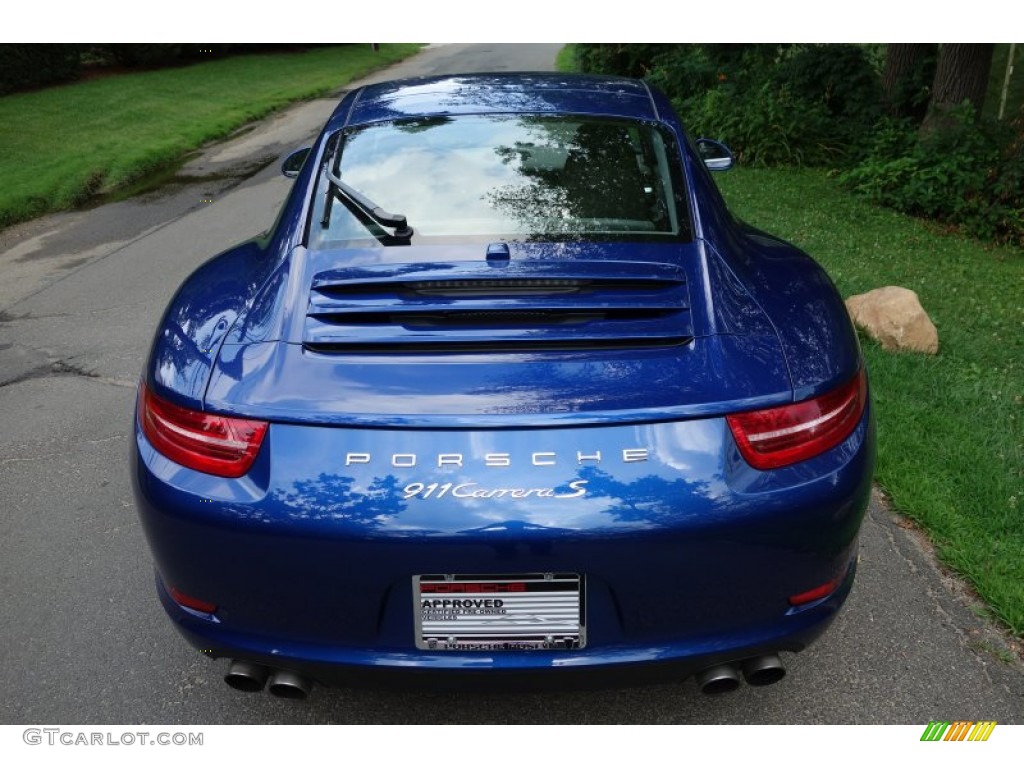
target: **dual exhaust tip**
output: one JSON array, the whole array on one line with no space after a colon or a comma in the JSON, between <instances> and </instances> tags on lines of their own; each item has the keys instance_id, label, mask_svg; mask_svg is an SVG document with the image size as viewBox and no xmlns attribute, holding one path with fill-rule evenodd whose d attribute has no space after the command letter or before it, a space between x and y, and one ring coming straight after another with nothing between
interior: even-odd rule
<instances>
[{"instance_id":1,"label":"dual exhaust tip","mask_svg":"<svg viewBox=\"0 0 1024 768\"><path fill-rule=\"evenodd\" d=\"M786 672L777 654L768 654L743 660L739 665L728 663L716 665L703 670L695 676L698 687L705 694L718 694L734 691L739 687L741 672L748 685L757 686L771 685L781 680ZM233 660L224 679L229 686L242 692L260 692L266 686L271 694L277 697L295 700L302 700L308 697L312 688L312 682L306 678L287 670L272 670L266 666L239 660Z\"/></svg>"},{"instance_id":2,"label":"dual exhaust tip","mask_svg":"<svg viewBox=\"0 0 1024 768\"><path fill-rule=\"evenodd\" d=\"M297 700L307 699L312 689L312 682L306 678L286 670L273 670L262 665L244 661L233 660L224 679L230 687L243 692L260 692L266 685L270 693L276 697Z\"/></svg>"},{"instance_id":3,"label":"dual exhaust tip","mask_svg":"<svg viewBox=\"0 0 1024 768\"><path fill-rule=\"evenodd\" d=\"M740 672L748 685L763 686L777 683L785 676L786 672L777 654L768 654L743 660L738 666L730 663L716 665L701 671L695 677L698 686L703 694L718 694L734 691L740 686Z\"/></svg>"}]
</instances>

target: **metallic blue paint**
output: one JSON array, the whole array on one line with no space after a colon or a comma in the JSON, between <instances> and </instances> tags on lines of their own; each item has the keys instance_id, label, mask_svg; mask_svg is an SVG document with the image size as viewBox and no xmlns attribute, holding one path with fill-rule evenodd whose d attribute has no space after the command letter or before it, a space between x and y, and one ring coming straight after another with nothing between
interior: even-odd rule
<instances>
[{"instance_id":1,"label":"metallic blue paint","mask_svg":"<svg viewBox=\"0 0 1024 768\"><path fill-rule=\"evenodd\" d=\"M604 78L565 74L553 76L549 73L524 74L511 79L506 74L443 77L372 85L351 94L343 100L328 123L328 130L333 131L352 125L412 117L463 114L539 113L609 115L646 120L658 119L649 91L642 82L612 77Z\"/></svg>"},{"instance_id":2,"label":"metallic blue paint","mask_svg":"<svg viewBox=\"0 0 1024 768\"><path fill-rule=\"evenodd\" d=\"M156 393L183 406L272 422L253 469L235 481L178 466L155 451L136 424L131 466L137 507L157 565L159 595L178 628L195 646L336 682L357 667L420 671L587 669L672 661L683 673L761 653L800 650L826 628L852 586L858 531L870 490L875 449L871 405L852 434L836 448L807 461L763 473L743 462L723 418L726 413L784 404L828 391L864 364L842 301L822 269L792 246L734 221L664 96L638 81L565 75L455 76L373 86L347 94L317 140L272 231L209 261L184 282L161 321L144 376ZM316 177L332 135L346 126L407 117L505 112L588 113L660 122L675 134L682 155L694 240L674 243L508 242L509 260L486 260L491 241L314 251L305 247ZM644 277L676 281L665 295L683 309L667 321L633 323L638 334L677 333L691 340L677 346L528 352L323 354L304 347L309 339L341 336L320 318L338 308L312 288L337 282L495 277L523 278ZM577 572L585 576L588 645L574 651L418 652L413 637L412 576L427 573L530 573ZM842 587L818 603L792 610L787 598L841 576ZM583 498L473 496L474 491L544 488L563 494L585 486ZM219 606L214 618L183 608L170 599L165 584ZM452 484L446 499L406 497L409 483ZM507 455L509 466L487 466L486 454ZM624 451L641 449L646 460L626 461ZM459 455L461 467L437 457Z\"/></svg>"},{"instance_id":3,"label":"metallic blue paint","mask_svg":"<svg viewBox=\"0 0 1024 768\"><path fill-rule=\"evenodd\" d=\"M567 657L559 653L501 655L495 663L527 667L602 663L606 654L646 655L684 658L712 647L731 649L764 642L762 637L807 631L807 615L795 620L785 599L843 573L854 556L857 532L870 488L870 414L842 446L816 459L769 473L755 471L741 461L722 419L545 430L386 430L273 424L256 468L238 483L187 470L157 456L141 434L137 434L140 511L163 580L222 607L219 625L190 621L188 611L176 617L209 647L223 641L222 635L264 637L291 664L352 663L373 648L381 649L380 665L396 654L413 664L411 575L457 568L466 573L573 571L587 574L588 647ZM501 487L566 489L574 479L588 482L588 496L576 504L544 498L515 499L502 504L466 497L402 500L401 489L412 481L465 484L464 492ZM474 654L424 654L420 666L449 668L481 663ZM481 457L494 450L510 454L511 467L485 469ZM650 445L650 461L624 463L621 451ZM436 467L437 453L464 455L465 467ZM418 456L417 467L396 468L389 465L393 454ZM370 453L370 462L345 466L345 455ZM553 464L534 467L530 457L540 449ZM578 451L602 459L578 461ZM833 606L813 615L831 618Z\"/></svg>"}]
</instances>

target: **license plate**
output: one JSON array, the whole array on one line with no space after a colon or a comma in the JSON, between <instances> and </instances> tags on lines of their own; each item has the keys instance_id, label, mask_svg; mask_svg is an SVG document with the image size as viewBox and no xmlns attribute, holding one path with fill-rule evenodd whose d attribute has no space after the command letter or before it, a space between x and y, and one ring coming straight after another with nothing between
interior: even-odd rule
<instances>
[{"instance_id":1,"label":"license plate","mask_svg":"<svg viewBox=\"0 0 1024 768\"><path fill-rule=\"evenodd\" d=\"M583 581L579 574L549 573L516 575L470 575L436 574L413 576L413 586L416 644L419 649L439 651L567 650L583 648L586 642L584 616Z\"/></svg>"}]
</instances>

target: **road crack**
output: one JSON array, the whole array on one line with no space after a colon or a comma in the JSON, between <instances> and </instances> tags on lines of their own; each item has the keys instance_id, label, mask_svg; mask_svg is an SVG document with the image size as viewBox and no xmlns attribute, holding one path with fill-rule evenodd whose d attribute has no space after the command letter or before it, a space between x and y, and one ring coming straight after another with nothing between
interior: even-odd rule
<instances>
[{"instance_id":1,"label":"road crack","mask_svg":"<svg viewBox=\"0 0 1024 768\"><path fill-rule=\"evenodd\" d=\"M62 359L57 359L34 367L8 380L0 381L0 389L30 380L66 376L72 376L85 378L100 383L131 389L135 388L136 383L106 376Z\"/></svg>"},{"instance_id":2,"label":"road crack","mask_svg":"<svg viewBox=\"0 0 1024 768\"><path fill-rule=\"evenodd\" d=\"M14 463L43 461L66 456L74 452L75 448L81 445L96 445L117 440L125 440L129 436L126 434L117 434L109 437L82 441L78 443L71 444L67 450L27 456L15 456L4 458L0 458L0 466Z\"/></svg>"},{"instance_id":3,"label":"road crack","mask_svg":"<svg viewBox=\"0 0 1024 768\"><path fill-rule=\"evenodd\" d=\"M84 369L62 360L56 360L35 367L9 380L0 382L0 388L5 387L35 379L66 375L79 376L94 379L100 378L99 374Z\"/></svg>"}]
</instances>

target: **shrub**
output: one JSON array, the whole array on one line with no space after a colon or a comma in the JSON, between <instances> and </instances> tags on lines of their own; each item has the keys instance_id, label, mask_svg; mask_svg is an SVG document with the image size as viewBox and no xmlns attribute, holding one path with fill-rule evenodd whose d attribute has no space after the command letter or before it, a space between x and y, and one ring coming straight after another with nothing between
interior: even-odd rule
<instances>
[{"instance_id":1,"label":"shrub","mask_svg":"<svg viewBox=\"0 0 1024 768\"><path fill-rule=\"evenodd\" d=\"M846 157L858 150L861 134L879 116L879 84L877 74L862 49L851 45L679 45L654 57L650 81L667 92L693 132L726 142L743 163L755 165L831 165L844 162Z\"/></svg>"},{"instance_id":2,"label":"shrub","mask_svg":"<svg viewBox=\"0 0 1024 768\"><path fill-rule=\"evenodd\" d=\"M577 44L576 59L582 71L618 74L646 78L670 97L692 132L725 141L743 163L758 165L826 165L840 163L858 150L860 137L880 114L880 87L878 75L863 47L848 45L683 44L677 45Z\"/></svg>"},{"instance_id":3,"label":"shrub","mask_svg":"<svg viewBox=\"0 0 1024 768\"><path fill-rule=\"evenodd\" d=\"M889 119L881 121L875 131L871 148L859 164L839 177L843 184L877 203L914 215L926 217L957 226L970 235L1024 245L1024 141L1020 137L1024 115L1012 127L977 120L970 104L966 102L952 113L950 122L940 129L923 134L916 131L911 122Z\"/></svg>"},{"instance_id":4,"label":"shrub","mask_svg":"<svg viewBox=\"0 0 1024 768\"><path fill-rule=\"evenodd\" d=\"M678 46L661 44L603 44L581 43L576 45L576 63L582 73L614 74L631 77L646 77L653 68L655 59Z\"/></svg>"},{"instance_id":5,"label":"shrub","mask_svg":"<svg viewBox=\"0 0 1024 768\"><path fill-rule=\"evenodd\" d=\"M763 82L748 88L719 87L708 91L701 97L691 99L678 107L683 114L692 110L692 132L721 140L729 145L741 163L756 166L791 165L825 165L843 155L843 148L836 136L832 121L823 107L794 97L792 93L771 82Z\"/></svg>"},{"instance_id":6,"label":"shrub","mask_svg":"<svg viewBox=\"0 0 1024 768\"><path fill-rule=\"evenodd\" d=\"M195 46L183 44L128 43L130 44L108 44L103 46L115 62L121 66L136 68L166 66L181 61L188 55L192 53Z\"/></svg>"},{"instance_id":7,"label":"shrub","mask_svg":"<svg viewBox=\"0 0 1024 768\"><path fill-rule=\"evenodd\" d=\"M887 55L885 46L837 45L680 44L666 45L596 44L576 46L581 70L644 77L668 95L691 133L726 142L742 163L750 165L815 165L848 170L839 175L843 184L882 205L954 225L975 236L1024 245L1024 107L1010 127L977 121L967 105L943 127L922 135L916 130L927 102L935 60L934 53L921 57L885 101L879 76ZM887 116L887 112L911 117L903 120Z\"/></svg>"},{"instance_id":8,"label":"shrub","mask_svg":"<svg viewBox=\"0 0 1024 768\"><path fill-rule=\"evenodd\" d=\"M79 46L71 44L0 44L0 95L19 90L29 89L69 81L78 77L80 64Z\"/></svg>"},{"instance_id":9,"label":"shrub","mask_svg":"<svg viewBox=\"0 0 1024 768\"><path fill-rule=\"evenodd\" d=\"M772 75L772 80L792 93L794 98L813 104L820 104L831 117L841 119L840 124L851 120L860 125L869 124L879 115L882 95L879 77L869 60L866 50L856 45L811 45L794 48L792 54L783 58Z\"/></svg>"}]
</instances>

